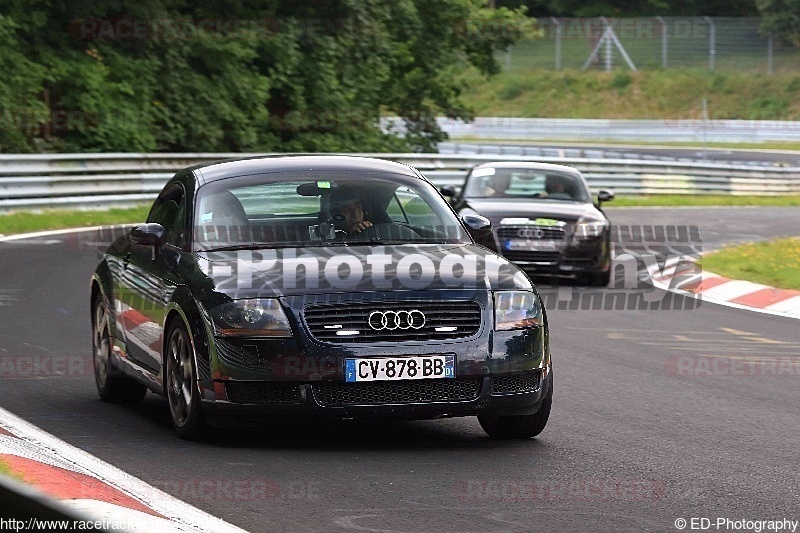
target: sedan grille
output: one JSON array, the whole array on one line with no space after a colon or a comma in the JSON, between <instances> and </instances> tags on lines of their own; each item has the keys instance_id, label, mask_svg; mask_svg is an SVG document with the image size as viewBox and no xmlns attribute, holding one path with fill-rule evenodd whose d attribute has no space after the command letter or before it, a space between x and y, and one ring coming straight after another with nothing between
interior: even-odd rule
<instances>
[{"instance_id":1,"label":"sedan grille","mask_svg":"<svg viewBox=\"0 0 800 533\"><path fill-rule=\"evenodd\" d=\"M539 381L540 371L526 373L507 376L497 376L492 378L492 394L503 394L510 393L531 392L539 389Z\"/></svg>"},{"instance_id":2,"label":"sedan grille","mask_svg":"<svg viewBox=\"0 0 800 533\"><path fill-rule=\"evenodd\" d=\"M497 234L500 239L518 239L541 240L563 240L565 236L564 229L559 227L526 226L516 227L502 226L498 229Z\"/></svg>"},{"instance_id":3,"label":"sedan grille","mask_svg":"<svg viewBox=\"0 0 800 533\"><path fill-rule=\"evenodd\" d=\"M230 402L242 404L264 404L287 403L297 403L301 401L300 389L298 383L266 382L249 382L227 381L225 385L227 395Z\"/></svg>"},{"instance_id":4,"label":"sedan grille","mask_svg":"<svg viewBox=\"0 0 800 533\"><path fill-rule=\"evenodd\" d=\"M313 386L316 398L322 405L370 405L461 401L475 400L479 395L482 379L478 378L430 380L414 380L387 382L347 383L331 383L317 384Z\"/></svg>"},{"instance_id":5,"label":"sedan grille","mask_svg":"<svg viewBox=\"0 0 800 533\"><path fill-rule=\"evenodd\" d=\"M479 331L481 323L481 306L475 301L400 301L398 302L374 302L311 306L305 308L304 315L309 332L317 340L331 342L354 342L361 343L387 341L432 341L468 337L474 335ZM381 324L382 312L390 315L385 323ZM416 311L413 316L408 314L412 311ZM370 316L374 322L370 326ZM410 323L408 316L412 316Z\"/></svg>"}]
</instances>

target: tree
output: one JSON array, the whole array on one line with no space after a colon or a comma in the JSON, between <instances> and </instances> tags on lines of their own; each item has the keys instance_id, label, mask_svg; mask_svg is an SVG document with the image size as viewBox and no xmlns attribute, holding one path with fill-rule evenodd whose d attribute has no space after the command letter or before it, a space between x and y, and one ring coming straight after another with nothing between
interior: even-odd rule
<instances>
[{"instance_id":1,"label":"tree","mask_svg":"<svg viewBox=\"0 0 800 533\"><path fill-rule=\"evenodd\" d=\"M40 112L56 109L78 119L46 134L47 147L75 151L337 151L432 150L445 136L436 123L436 115L467 119L472 115L462 102L456 74L469 64L490 75L499 70L493 54L522 36L527 20L521 10L487 9L481 0L296 0L292 2L267 1L254 8L244 0L195 0L192 4L162 0L108 0L64 2L53 0L9 0L0 10L0 44L8 43L0 62L5 61L22 76L0 82L0 94L15 95L8 105L14 107L35 103ZM404 121L406 133L402 139L381 130L380 115L397 115ZM33 138L40 135L30 132L15 140L0 138L1 148L34 149Z\"/></svg>"},{"instance_id":2,"label":"tree","mask_svg":"<svg viewBox=\"0 0 800 533\"><path fill-rule=\"evenodd\" d=\"M765 32L782 38L794 44L795 47L800 47L800 0L755 0L763 18L762 24L762 28Z\"/></svg>"},{"instance_id":3,"label":"tree","mask_svg":"<svg viewBox=\"0 0 800 533\"><path fill-rule=\"evenodd\" d=\"M41 89L45 76L45 69L24 56L17 33L21 27L6 16L0 15L0 70L4 73L0 79L0 147L7 151L28 151L36 149L32 139L39 136L42 128L47 126L51 119L51 115L46 104L41 100Z\"/></svg>"}]
</instances>

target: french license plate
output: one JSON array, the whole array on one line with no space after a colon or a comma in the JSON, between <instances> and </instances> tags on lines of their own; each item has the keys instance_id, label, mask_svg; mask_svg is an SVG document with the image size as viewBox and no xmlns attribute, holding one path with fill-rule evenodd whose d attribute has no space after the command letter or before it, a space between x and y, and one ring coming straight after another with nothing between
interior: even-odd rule
<instances>
[{"instance_id":1,"label":"french license plate","mask_svg":"<svg viewBox=\"0 0 800 533\"><path fill-rule=\"evenodd\" d=\"M345 358L345 382L351 382L406 380L445 378L455 378L455 355L427 355L425 356L365 358Z\"/></svg>"},{"instance_id":2,"label":"french license plate","mask_svg":"<svg viewBox=\"0 0 800 533\"><path fill-rule=\"evenodd\" d=\"M549 241L526 239L509 239L505 241L505 249L510 251L523 250L550 251L557 251L557 247L555 242L551 240Z\"/></svg>"}]
</instances>

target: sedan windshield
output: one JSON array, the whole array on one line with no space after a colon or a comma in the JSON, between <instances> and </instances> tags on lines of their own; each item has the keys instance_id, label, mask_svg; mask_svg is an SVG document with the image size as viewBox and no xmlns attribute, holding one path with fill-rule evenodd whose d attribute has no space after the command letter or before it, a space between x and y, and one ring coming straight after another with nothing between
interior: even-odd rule
<instances>
[{"instance_id":1,"label":"sedan windshield","mask_svg":"<svg viewBox=\"0 0 800 533\"><path fill-rule=\"evenodd\" d=\"M305 172L282 172L224 179L207 184L199 189L195 205L195 250L326 246L360 244L469 243L471 239L448 205L443 201L433 186L423 180L403 175L366 172L310 170Z\"/></svg>"},{"instance_id":2,"label":"sedan windshield","mask_svg":"<svg viewBox=\"0 0 800 533\"><path fill-rule=\"evenodd\" d=\"M463 194L464 198L521 198L564 201L574 201L585 202L589 201L589 195L582 181L577 176L561 172L547 170L520 168L507 168L481 167L473 170L469 176Z\"/></svg>"}]
</instances>

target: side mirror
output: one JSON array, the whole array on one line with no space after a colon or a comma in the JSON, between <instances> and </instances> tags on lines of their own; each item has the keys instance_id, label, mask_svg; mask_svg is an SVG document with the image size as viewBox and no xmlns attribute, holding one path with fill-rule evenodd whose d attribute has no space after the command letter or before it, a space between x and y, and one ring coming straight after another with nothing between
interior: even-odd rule
<instances>
[{"instance_id":1,"label":"side mirror","mask_svg":"<svg viewBox=\"0 0 800 533\"><path fill-rule=\"evenodd\" d=\"M467 226L469 233L477 243L488 247L494 249L494 243L491 234L492 227L490 220L482 216L478 215L467 214L461 217L462 222Z\"/></svg>"},{"instance_id":2,"label":"side mirror","mask_svg":"<svg viewBox=\"0 0 800 533\"><path fill-rule=\"evenodd\" d=\"M613 200L615 196L613 190L600 190L598 193L598 202L605 202Z\"/></svg>"},{"instance_id":3,"label":"side mirror","mask_svg":"<svg viewBox=\"0 0 800 533\"><path fill-rule=\"evenodd\" d=\"M165 230L160 224L154 223L136 225L131 231L130 235L130 239L132 243L140 245L157 247L161 246L163 235Z\"/></svg>"},{"instance_id":4,"label":"side mirror","mask_svg":"<svg viewBox=\"0 0 800 533\"><path fill-rule=\"evenodd\" d=\"M456 191L455 187L449 185L445 185L445 186L440 187L440 191L443 196L452 198L456 195Z\"/></svg>"}]
</instances>

